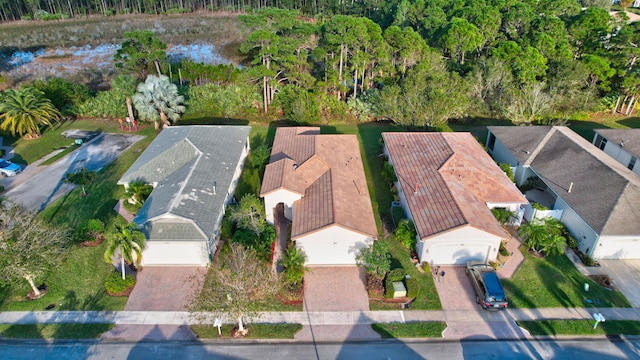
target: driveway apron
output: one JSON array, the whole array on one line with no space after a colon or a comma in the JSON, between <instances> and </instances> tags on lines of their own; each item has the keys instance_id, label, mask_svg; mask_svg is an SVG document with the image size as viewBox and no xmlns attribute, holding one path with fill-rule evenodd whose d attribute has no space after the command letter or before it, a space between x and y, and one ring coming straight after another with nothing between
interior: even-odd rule
<instances>
[{"instance_id":1,"label":"driveway apron","mask_svg":"<svg viewBox=\"0 0 640 360\"><path fill-rule=\"evenodd\" d=\"M441 266L438 273L445 272L445 276L433 276L444 312L448 328L443 333L444 338L464 339L483 338L524 338L527 334L516 325L514 320L505 311L485 311L476 302L476 295L466 274L464 266Z\"/></svg>"},{"instance_id":2,"label":"driveway apron","mask_svg":"<svg viewBox=\"0 0 640 360\"><path fill-rule=\"evenodd\" d=\"M206 268L200 267L156 267L148 266L137 273L137 279L135 287L130 296L125 307L124 311L185 311L194 295L201 289L206 273ZM197 338L187 325L124 325L120 324L102 335L103 339L154 340L193 340Z\"/></svg>"},{"instance_id":3,"label":"driveway apron","mask_svg":"<svg viewBox=\"0 0 640 360\"><path fill-rule=\"evenodd\" d=\"M305 272L304 287L304 296L303 311L308 312L332 312L339 316L338 312L357 311L369 311L368 295L365 286L366 279L364 270L355 266L313 266ZM294 338L301 340L348 340L379 339L380 335L371 329L370 325L306 325Z\"/></svg>"},{"instance_id":4,"label":"driveway apron","mask_svg":"<svg viewBox=\"0 0 640 360\"><path fill-rule=\"evenodd\" d=\"M598 260L601 265L601 270L609 276L619 291L624 295L634 308L640 308L640 260L636 259L631 260Z\"/></svg>"}]
</instances>

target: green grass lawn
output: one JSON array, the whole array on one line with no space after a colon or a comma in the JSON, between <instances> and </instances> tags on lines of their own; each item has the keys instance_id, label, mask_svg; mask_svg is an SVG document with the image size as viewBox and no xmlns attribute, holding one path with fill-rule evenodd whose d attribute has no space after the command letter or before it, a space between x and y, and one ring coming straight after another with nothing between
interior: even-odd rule
<instances>
[{"instance_id":1,"label":"green grass lawn","mask_svg":"<svg viewBox=\"0 0 640 360\"><path fill-rule=\"evenodd\" d=\"M442 337L442 332L445 330L447 326L445 322L410 322L406 323L373 324L372 329L380 334L384 338L417 338L438 337Z\"/></svg>"},{"instance_id":2,"label":"green grass lawn","mask_svg":"<svg viewBox=\"0 0 640 360\"><path fill-rule=\"evenodd\" d=\"M114 324L48 324L26 325L12 325L0 324L0 337L31 339L82 339L97 338L103 333L113 328Z\"/></svg>"},{"instance_id":3,"label":"green grass lawn","mask_svg":"<svg viewBox=\"0 0 640 360\"><path fill-rule=\"evenodd\" d=\"M41 158L55 150L68 146L73 141L61 135L64 130L75 129L108 132L119 132L119 125L116 121L102 120L86 120L68 120L57 124L45 130L40 138L30 140L12 137L4 133L4 145L14 147L15 156L11 161L23 164L29 164Z\"/></svg>"},{"instance_id":4,"label":"green grass lawn","mask_svg":"<svg viewBox=\"0 0 640 360\"><path fill-rule=\"evenodd\" d=\"M526 329L533 335L625 335L640 335L640 321L606 321L599 324L596 329L593 330L594 320L550 320L548 321L518 321L517 324Z\"/></svg>"},{"instance_id":5,"label":"green grass lawn","mask_svg":"<svg viewBox=\"0 0 640 360\"><path fill-rule=\"evenodd\" d=\"M521 247L525 260L521 266L511 279L502 281L510 301L510 307L519 308L550 307L630 307L629 303L621 293L608 290L580 274L572 263L565 255L537 258L529 254L525 247ZM591 284L589 292L582 291L584 282ZM591 299L595 305L588 305L586 299Z\"/></svg>"},{"instance_id":6,"label":"green grass lawn","mask_svg":"<svg viewBox=\"0 0 640 360\"><path fill-rule=\"evenodd\" d=\"M249 330L248 336L245 338L252 339L293 339L296 333L298 333L302 328L302 324L248 324L247 327ZM210 325L193 325L191 328L199 339L205 339L218 338L218 328ZM228 324L221 326L221 338L230 338L230 335L235 325Z\"/></svg>"}]
</instances>

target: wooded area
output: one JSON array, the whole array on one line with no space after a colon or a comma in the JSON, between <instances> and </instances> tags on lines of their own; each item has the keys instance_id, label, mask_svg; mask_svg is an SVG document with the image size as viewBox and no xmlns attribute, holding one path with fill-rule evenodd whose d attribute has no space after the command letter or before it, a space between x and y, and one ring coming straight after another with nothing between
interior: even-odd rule
<instances>
[{"instance_id":1,"label":"wooded area","mask_svg":"<svg viewBox=\"0 0 640 360\"><path fill-rule=\"evenodd\" d=\"M630 22L624 13L609 14L610 2L605 0L481 0L324 1L277 3L281 7L311 6L318 11L344 12L333 16L319 16L311 21L302 11L262 6L273 5L271 1L199 1L177 0L155 1L132 0L88 2L67 0L67 8L95 9L155 6L161 9L228 6L259 9L237 16L247 38L239 48L253 64L240 70L186 62L171 64L162 56L164 48L146 50L148 54L124 54L149 69L119 69L144 81L142 74L156 73L155 64L179 86L186 99L187 112L198 111L203 116L254 118L258 111L256 103L261 101L260 112L303 123L313 123L351 116L361 121L388 119L402 125L436 128L452 119L475 117L504 118L518 124L559 122L587 116L587 112L606 110L631 115L640 92L639 66L640 24ZM123 117L120 96L133 96L132 92L113 94L113 103L103 91L97 94L75 90L84 97L75 104L76 112L65 115ZM52 10L59 8L60 0L50 0L45 4ZM47 96L47 85L37 85Z\"/></svg>"}]
</instances>

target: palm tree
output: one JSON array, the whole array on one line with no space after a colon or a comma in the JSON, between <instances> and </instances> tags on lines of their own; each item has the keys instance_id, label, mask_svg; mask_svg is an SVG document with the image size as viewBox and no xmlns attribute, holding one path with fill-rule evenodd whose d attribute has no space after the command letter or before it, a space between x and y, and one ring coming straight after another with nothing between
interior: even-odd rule
<instances>
[{"instance_id":1,"label":"palm tree","mask_svg":"<svg viewBox=\"0 0 640 360\"><path fill-rule=\"evenodd\" d=\"M531 220L531 221L521 225L518 230L518 234L522 237L526 245L532 250L539 251L539 247L545 242L545 238L548 236L548 232L547 228L543 222L535 218Z\"/></svg>"},{"instance_id":2,"label":"palm tree","mask_svg":"<svg viewBox=\"0 0 640 360\"><path fill-rule=\"evenodd\" d=\"M167 127L179 119L181 114L185 112L185 108L182 104L185 98L179 94L176 86L169 81L168 77L163 75L158 77L150 74L144 83L140 83L137 88L137 93L131 98L141 120L150 122L154 122L154 128L159 129L158 120L162 125L162 127Z\"/></svg>"},{"instance_id":3,"label":"palm tree","mask_svg":"<svg viewBox=\"0 0 640 360\"><path fill-rule=\"evenodd\" d=\"M22 137L25 133L30 138L36 137L40 135L40 125L50 125L61 118L61 114L55 107L50 100L45 97L43 92L34 88L26 87L15 90L7 90L2 98L2 102L0 102L0 129L5 130L9 130L13 135L18 134Z\"/></svg>"},{"instance_id":4,"label":"palm tree","mask_svg":"<svg viewBox=\"0 0 640 360\"><path fill-rule=\"evenodd\" d=\"M142 206L151 193L153 189L153 187L142 180L134 180L128 184L126 189L125 196L131 200L136 206Z\"/></svg>"},{"instance_id":5,"label":"palm tree","mask_svg":"<svg viewBox=\"0 0 640 360\"><path fill-rule=\"evenodd\" d=\"M134 264L138 267L141 267L142 253L146 245L146 239L144 234L140 231L135 223L131 223L124 225L116 225L115 229L116 230L109 234L107 248L104 254L104 260L111 265L113 257L116 253L117 250L120 255L122 278L124 281L125 277L125 262Z\"/></svg>"},{"instance_id":6,"label":"palm tree","mask_svg":"<svg viewBox=\"0 0 640 360\"><path fill-rule=\"evenodd\" d=\"M287 283L295 286L302 282L304 275L306 269L304 265L306 260L306 256L303 251L299 250L296 246L290 246L287 250L282 260L281 259L281 264L284 268L284 272L285 280Z\"/></svg>"}]
</instances>

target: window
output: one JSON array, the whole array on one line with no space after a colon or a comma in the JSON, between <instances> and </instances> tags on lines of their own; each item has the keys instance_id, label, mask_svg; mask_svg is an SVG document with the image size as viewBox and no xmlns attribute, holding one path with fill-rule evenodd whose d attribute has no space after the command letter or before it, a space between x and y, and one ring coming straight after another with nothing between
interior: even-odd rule
<instances>
[{"instance_id":1,"label":"window","mask_svg":"<svg viewBox=\"0 0 640 360\"><path fill-rule=\"evenodd\" d=\"M637 157L631 157L631 158L627 167L629 170L633 170L634 167L637 159L635 158Z\"/></svg>"},{"instance_id":2,"label":"window","mask_svg":"<svg viewBox=\"0 0 640 360\"><path fill-rule=\"evenodd\" d=\"M489 136L487 147L492 151L494 150L495 142L496 142L496 138L494 134L490 133Z\"/></svg>"},{"instance_id":3,"label":"window","mask_svg":"<svg viewBox=\"0 0 640 360\"><path fill-rule=\"evenodd\" d=\"M605 138L601 138L601 139L599 143L600 144L596 143L599 148L599 149L604 150L604 147L605 149L607 143L607 139Z\"/></svg>"}]
</instances>

